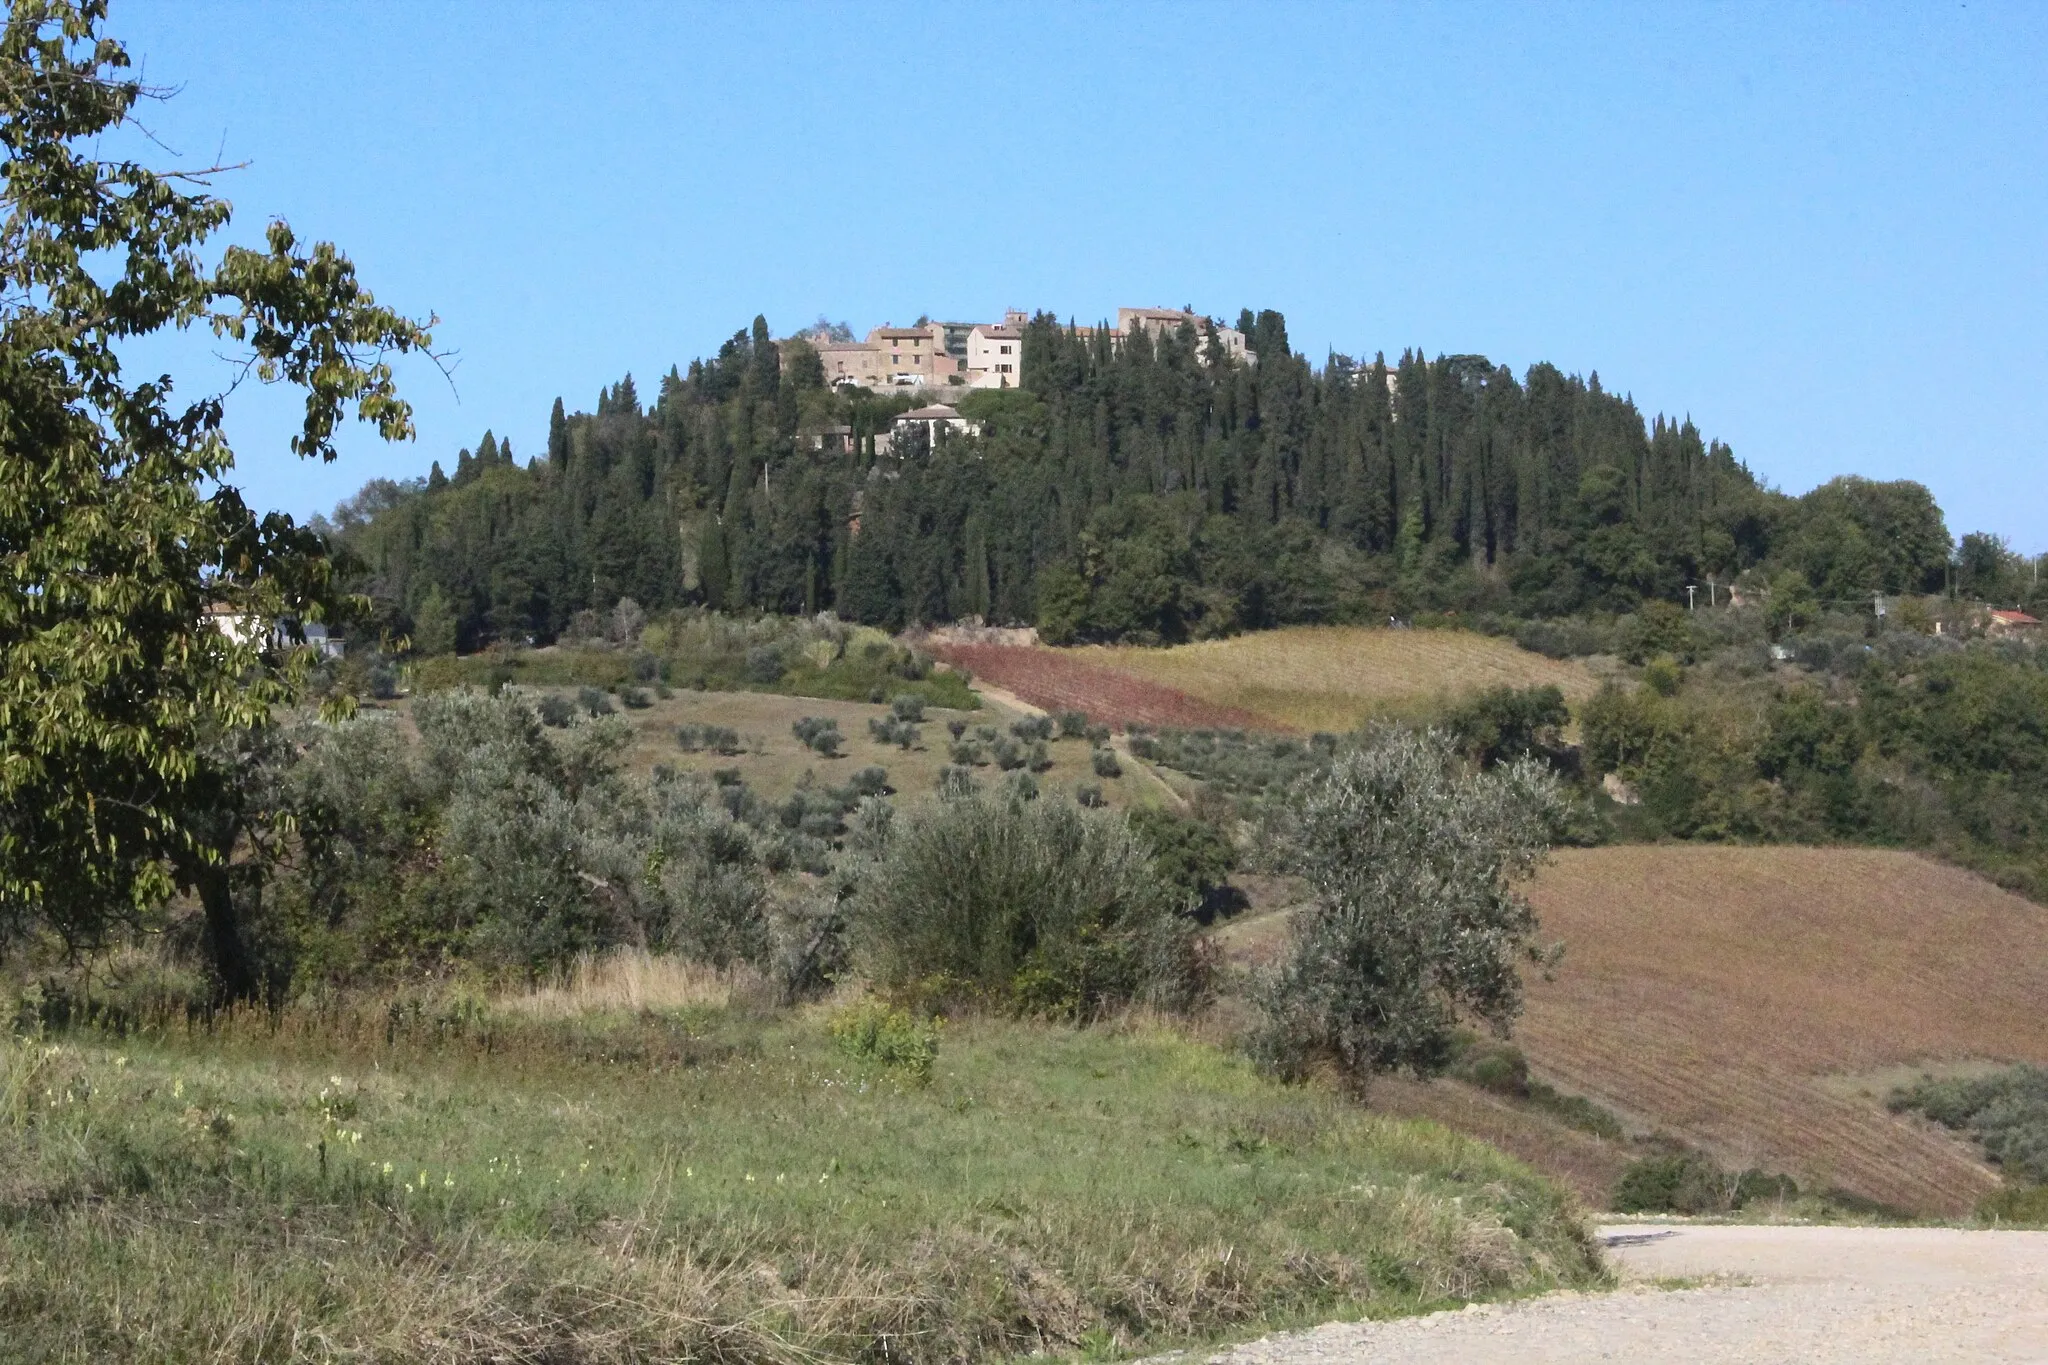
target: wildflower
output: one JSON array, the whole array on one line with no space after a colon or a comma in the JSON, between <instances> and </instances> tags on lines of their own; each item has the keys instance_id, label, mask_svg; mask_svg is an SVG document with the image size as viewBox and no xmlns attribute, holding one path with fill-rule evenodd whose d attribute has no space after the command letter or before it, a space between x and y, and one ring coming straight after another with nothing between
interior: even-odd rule
<instances>
[{"instance_id":1,"label":"wildflower","mask_svg":"<svg viewBox=\"0 0 2048 1365\"><path fill-rule=\"evenodd\" d=\"M174 1078L173 1093L174 1098L183 1098L184 1087L182 1078Z\"/></svg>"},{"instance_id":2,"label":"wildflower","mask_svg":"<svg viewBox=\"0 0 2048 1365\"><path fill-rule=\"evenodd\" d=\"M393 1166L391 1162L387 1161L382 1164L382 1174L387 1177L393 1175Z\"/></svg>"}]
</instances>

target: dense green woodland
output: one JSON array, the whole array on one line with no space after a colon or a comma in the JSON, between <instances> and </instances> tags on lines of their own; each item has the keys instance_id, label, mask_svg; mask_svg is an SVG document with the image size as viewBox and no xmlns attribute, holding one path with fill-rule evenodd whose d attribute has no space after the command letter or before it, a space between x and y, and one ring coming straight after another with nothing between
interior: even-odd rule
<instances>
[{"instance_id":1,"label":"dense green woodland","mask_svg":"<svg viewBox=\"0 0 2048 1365\"><path fill-rule=\"evenodd\" d=\"M973 616L1042 625L1050 638L1186 639L1278 624L1445 610L1547 616L1631 608L1642 600L1790 576L1797 595L1844 606L1880 593L1962 591L2017 601L2034 583L1994 538L1967 537L1959 566L1940 510L1923 486L1840 478L1797 499L1776 492L1688 420L1645 419L1630 400L1540 363L1522 377L1469 354L1362 364L1335 354L1319 370L1288 349L1283 317L1269 310L1240 319L1264 360L1254 367L1201 363L1195 330L1117 345L1040 315L1025 332L1023 389L956 395L984 434L876 454L874 436L915 399L827 389L815 353L802 341L774 343L762 318L684 372L672 370L647 406L630 376L600 394L595 412L570 414L556 400L546 450L525 463L491 435L421 482L375 481L338 509L329 530L359 559L360 579L392 634L452 617L462 649L502 638L553 638L578 610L631 597L648 608L700 603L729 610L819 611L889 627ZM852 429L852 442L819 439L833 427Z\"/></svg>"}]
</instances>

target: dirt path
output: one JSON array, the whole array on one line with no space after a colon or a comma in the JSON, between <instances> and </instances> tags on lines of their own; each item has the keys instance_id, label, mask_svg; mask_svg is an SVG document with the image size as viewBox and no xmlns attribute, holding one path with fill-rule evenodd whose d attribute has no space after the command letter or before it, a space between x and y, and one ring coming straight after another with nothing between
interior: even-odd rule
<instances>
[{"instance_id":1,"label":"dirt path","mask_svg":"<svg viewBox=\"0 0 2048 1365\"><path fill-rule=\"evenodd\" d=\"M2048 1362L2048 1232L1792 1227L1627 1225L1601 1230L1625 1287L1608 1295L1565 1295L1375 1324L1332 1324L1313 1331L1252 1342L1214 1358L1229 1365L1322 1365L1326 1361L1381 1365L1505 1365L1509 1362L1808 1362L1904 1365L1908 1362ZM1710 1280L1702 1287L1666 1291L1647 1282L1674 1278Z\"/></svg>"}]
</instances>

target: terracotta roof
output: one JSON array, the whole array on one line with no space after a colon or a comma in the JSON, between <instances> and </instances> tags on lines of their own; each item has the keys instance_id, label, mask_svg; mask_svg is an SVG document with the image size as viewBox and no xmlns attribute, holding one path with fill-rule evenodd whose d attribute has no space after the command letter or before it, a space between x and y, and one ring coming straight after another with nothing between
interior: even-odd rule
<instances>
[{"instance_id":1,"label":"terracotta roof","mask_svg":"<svg viewBox=\"0 0 2048 1365\"><path fill-rule=\"evenodd\" d=\"M896 420L900 421L911 420L956 420L961 416L956 409L945 405L933 405L904 412Z\"/></svg>"},{"instance_id":2,"label":"terracotta roof","mask_svg":"<svg viewBox=\"0 0 2048 1365\"><path fill-rule=\"evenodd\" d=\"M2020 611L1994 610L1989 613L1992 620L2001 624L2009 625L2028 626L2041 624L2040 620Z\"/></svg>"}]
</instances>

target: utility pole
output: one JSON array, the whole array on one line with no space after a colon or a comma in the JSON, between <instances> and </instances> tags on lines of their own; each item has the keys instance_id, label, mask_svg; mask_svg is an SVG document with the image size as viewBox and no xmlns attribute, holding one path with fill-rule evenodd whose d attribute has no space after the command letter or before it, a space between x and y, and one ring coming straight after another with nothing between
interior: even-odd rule
<instances>
[{"instance_id":1,"label":"utility pole","mask_svg":"<svg viewBox=\"0 0 2048 1365\"><path fill-rule=\"evenodd\" d=\"M1686 584L1686 590L1688 597L1688 612L1693 612L1696 608L1695 604L1696 584Z\"/></svg>"}]
</instances>

